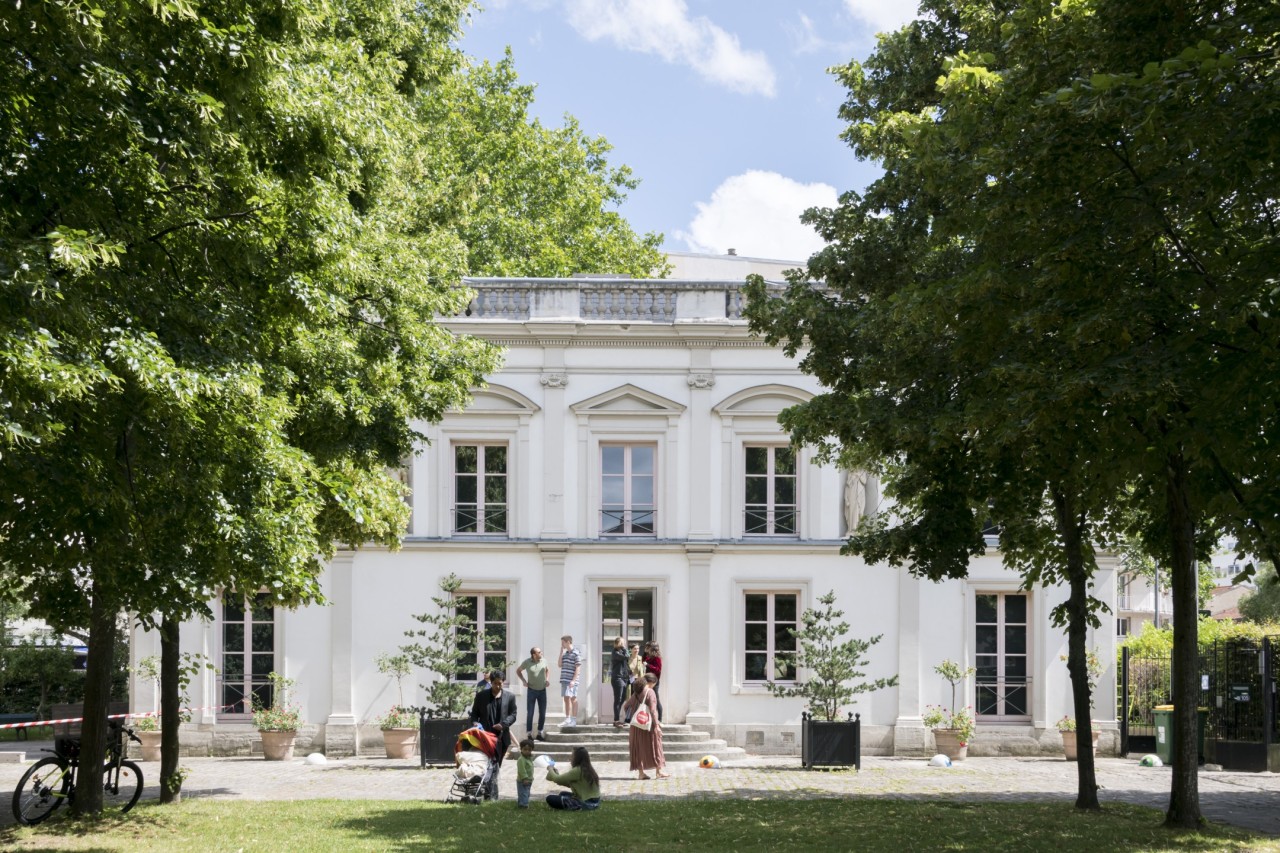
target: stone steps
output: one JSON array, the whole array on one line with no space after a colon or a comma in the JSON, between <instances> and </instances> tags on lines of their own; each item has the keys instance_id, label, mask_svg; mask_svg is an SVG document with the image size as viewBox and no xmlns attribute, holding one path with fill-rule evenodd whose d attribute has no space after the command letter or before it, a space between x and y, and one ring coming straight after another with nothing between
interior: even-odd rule
<instances>
[{"instance_id":1,"label":"stone steps","mask_svg":"<svg viewBox=\"0 0 1280 853\"><path fill-rule=\"evenodd\" d=\"M568 762L575 747L583 746L588 749L594 761L627 761L629 757L628 734L626 728L615 728L610 724L592 724L565 728L548 727L546 741L537 741L534 755L547 755L558 762ZM709 753L723 759L744 757L747 753L743 749L729 746L724 740L712 738L708 733L694 730L683 724L663 725L663 740L664 754L668 762L697 761ZM513 744L513 756L518 755L518 748Z\"/></svg>"}]
</instances>

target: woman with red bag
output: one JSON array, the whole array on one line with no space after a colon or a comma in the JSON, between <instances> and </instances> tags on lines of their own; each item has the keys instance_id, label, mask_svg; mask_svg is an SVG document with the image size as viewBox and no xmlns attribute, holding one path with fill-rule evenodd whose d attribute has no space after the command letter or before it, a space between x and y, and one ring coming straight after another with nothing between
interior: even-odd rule
<instances>
[{"instance_id":1,"label":"woman with red bag","mask_svg":"<svg viewBox=\"0 0 1280 853\"><path fill-rule=\"evenodd\" d=\"M652 672L644 675L644 687L639 694L627 700L625 710L630 714L629 735L629 747L630 769L638 772L638 779L650 779L645 770L655 769L658 778L668 778L669 774L665 772L665 758L663 750L661 725L657 717L657 696L653 689L658 680Z\"/></svg>"}]
</instances>

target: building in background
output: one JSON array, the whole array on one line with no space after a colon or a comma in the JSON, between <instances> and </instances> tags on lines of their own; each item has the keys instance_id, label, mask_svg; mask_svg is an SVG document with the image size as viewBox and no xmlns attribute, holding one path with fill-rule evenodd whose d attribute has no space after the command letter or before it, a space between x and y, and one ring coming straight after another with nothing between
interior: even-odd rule
<instances>
[{"instance_id":1,"label":"building in background","mask_svg":"<svg viewBox=\"0 0 1280 853\"><path fill-rule=\"evenodd\" d=\"M1050 625L1050 611L1066 598L1064 588L1022 590L1019 576L1003 566L995 537L966 578L936 584L838 553L845 535L866 514L886 511L876 479L816 464L809 448L792 448L776 418L821 389L778 349L751 335L742 317L744 276L755 271L774 281L790 263L742 258L673 255L676 278L647 281L603 277L469 280L477 295L467 312L446 324L504 346L505 364L465 409L418 428L430 439L406 468L413 516L399 552L373 547L339 553L322 577L329 605L288 612L272 606L269 592L247 600L231 595L214 604L215 619L182 626L182 648L210 656L221 674L199 674L190 692L199 712L182 737L192 751L246 751L254 738L242 701L274 670L294 679L310 737L332 755L379 743L373 720L396 701L395 683L375 670L375 656L396 650L450 572L462 580L459 605L489 637L475 652L476 675L497 661L519 662L536 645L554 659L560 636L570 633L585 653L581 721L611 721L612 705L606 662L613 637L660 642L665 662L660 690L668 721L684 722L754 752L797 752L801 700L774 698L765 682L790 676L779 656L794 645L788 632L819 596L833 590L855 637L884 636L870 653L869 679L897 674L901 684L860 698L864 749L873 754L931 754L935 749L921 718L927 705L949 703L949 687L933 670L946 657L978 667L961 698L980 718L972 753L1060 751L1055 721L1072 711L1064 632ZM1109 666L1097 687L1104 748L1113 741L1115 632L1109 628L1090 633L1089 644ZM132 648L135 659L158 653L158 639L139 632ZM1103 556L1097 588L1115 591L1115 560ZM150 709L152 699L135 684L135 706ZM554 698L550 723L560 719Z\"/></svg>"}]
</instances>

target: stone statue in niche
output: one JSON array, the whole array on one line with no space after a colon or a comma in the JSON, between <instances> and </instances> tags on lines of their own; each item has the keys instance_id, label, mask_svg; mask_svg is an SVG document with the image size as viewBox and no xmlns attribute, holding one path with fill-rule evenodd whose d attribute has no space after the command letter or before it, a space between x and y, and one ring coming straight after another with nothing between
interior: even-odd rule
<instances>
[{"instance_id":1,"label":"stone statue in niche","mask_svg":"<svg viewBox=\"0 0 1280 853\"><path fill-rule=\"evenodd\" d=\"M866 511L869 476L865 470L846 471L844 490L844 518L847 532L852 533L856 528Z\"/></svg>"}]
</instances>

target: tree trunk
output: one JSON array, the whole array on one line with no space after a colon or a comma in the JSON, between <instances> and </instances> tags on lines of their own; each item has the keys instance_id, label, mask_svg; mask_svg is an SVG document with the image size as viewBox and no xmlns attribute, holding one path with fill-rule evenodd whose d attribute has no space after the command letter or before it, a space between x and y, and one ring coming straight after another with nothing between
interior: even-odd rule
<instances>
[{"instance_id":1,"label":"tree trunk","mask_svg":"<svg viewBox=\"0 0 1280 853\"><path fill-rule=\"evenodd\" d=\"M161 735L160 798L161 803L176 803L181 801L181 778L178 774L179 762L179 727L181 723L181 701L179 635L179 621L169 616L164 616L160 628L161 650L160 687L161 691L160 708Z\"/></svg>"},{"instance_id":2,"label":"tree trunk","mask_svg":"<svg viewBox=\"0 0 1280 853\"><path fill-rule=\"evenodd\" d=\"M85 685L79 762L80 772L74 804L76 814L83 816L101 813L103 804L103 791L101 783L101 769L105 763L107 736L107 716L117 635L116 610L112 603L107 583L95 576L92 591L88 650L84 680Z\"/></svg>"},{"instance_id":3,"label":"tree trunk","mask_svg":"<svg viewBox=\"0 0 1280 853\"><path fill-rule=\"evenodd\" d=\"M1198 797L1197 710L1200 696L1198 682L1198 586L1194 552L1195 526L1191 506L1185 461L1179 453L1170 455L1167 461L1167 502L1172 564L1170 568L1173 598L1173 618L1172 695L1174 707L1173 760L1171 793L1165 825L1191 829L1198 828L1202 821Z\"/></svg>"},{"instance_id":4,"label":"tree trunk","mask_svg":"<svg viewBox=\"0 0 1280 853\"><path fill-rule=\"evenodd\" d=\"M1067 607L1068 623L1068 670L1071 678L1077 742L1077 772L1078 784L1076 809L1100 811L1094 752L1092 748L1091 689L1087 659L1087 647L1089 575L1082 549L1085 543L1084 522L1074 510L1074 503L1064 488L1051 487L1069 586Z\"/></svg>"}]
</instances>

